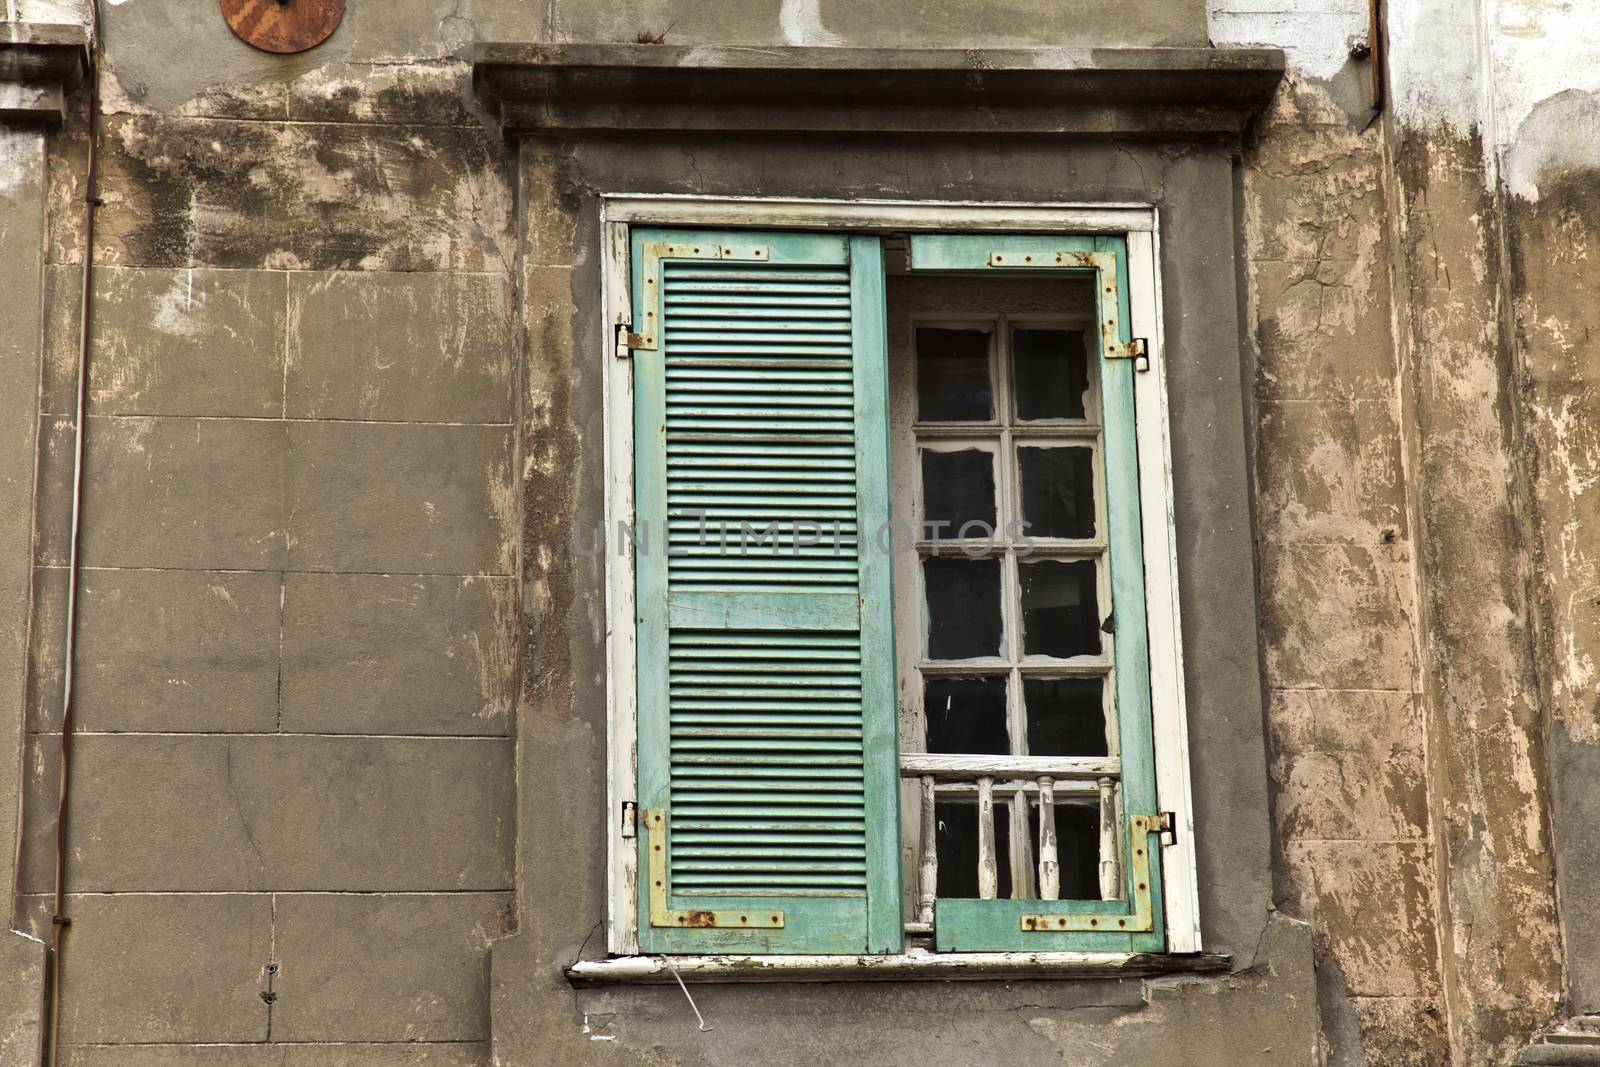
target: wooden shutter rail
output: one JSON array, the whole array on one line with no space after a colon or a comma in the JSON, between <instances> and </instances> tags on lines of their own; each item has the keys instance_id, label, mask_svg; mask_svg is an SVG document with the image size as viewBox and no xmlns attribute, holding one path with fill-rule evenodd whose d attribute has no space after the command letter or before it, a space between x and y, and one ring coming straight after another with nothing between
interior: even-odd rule
<instances>
[{"instance_id":1,"label":"wooden shutter rail","mask_svg":"<svg viewBox=\"0 0 1600 1067\"><path fill-rule=\"evenodd\" d=\"M784 928L784 913L779 909L711 910L672 910L668 903L669 893L666 850L667 832L665 813L662 809L641 809L640 814L646 827L649 853L649 917L652 926L664 927L715 928Z\"/></svg>"},{"instance_id":2,"label":"wooden shutter rail","mask_svg":"<svg viewBox=\"0 0 1600 1067\"><path fill-rule=\"evenodd\" d=\"M1096 271L1098 276L1101 338L1105 359L1142 359L1149 354L1145 338L1133 338L1125 343L1121 339L1118 311L1118 297L1119 281L1116 255L1106 252L1058 251L1053 254L990 251L986 265L997 268L1034 269L1058 268Z\"/></svg>"}]
</instances>

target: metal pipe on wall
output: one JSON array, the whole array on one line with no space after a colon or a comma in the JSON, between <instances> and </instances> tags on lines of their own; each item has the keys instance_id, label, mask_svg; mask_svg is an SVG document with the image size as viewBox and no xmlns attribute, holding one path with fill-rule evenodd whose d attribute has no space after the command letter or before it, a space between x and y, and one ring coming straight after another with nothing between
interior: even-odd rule
<instances>
[{"instance_id":1,"label":"metal pipe on wall","mask_svg":"<svg viewBox=\"0 0 1600 1067\"><path fill-rule=\"evenodd\" d=\"M102 47L99 1L91 0L88 5L88 138L85 179L85 219L76 381L72 493L63 666L62 709L53 899L41 1021L41 1065L56 1067L59 1051L62 957L69 920L65 908L72 740L75 722L74 692L82 503L87 384L91 343L95 222L98 206L98 143L100 135L100 59Z\"/></svg>"}]
</instances>

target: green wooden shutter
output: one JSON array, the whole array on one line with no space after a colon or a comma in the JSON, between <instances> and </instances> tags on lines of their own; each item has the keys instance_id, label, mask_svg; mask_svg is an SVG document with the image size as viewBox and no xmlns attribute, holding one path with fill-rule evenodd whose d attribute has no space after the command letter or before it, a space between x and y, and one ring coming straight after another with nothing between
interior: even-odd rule
<instances>
[{"instance_id":1,"label":"green wooden shutter","mask_svg":"<svg viewBox=\"0 0 1600 1067\"><path fill-rule=\"evenodd\" d=\"M941 900L936 903L936 945L940 950L1081 951L1159 952L1165 949L1160 850L1162 818L1157 809L1134 391L1138 348L1131 337L1127 245L1122 237L1061 236L921 235L911 238L912 271L1024 274L1070 271L1094 276L1099 325L1096 350L1101 385L1114 641L1115 676L1124 809L1121 864L1124 883L1122 900Z\"/></svg>"},{"instance_id":2,"label":"green wooden shutter","mask_svg":"<svg viewBox=\"0 0 1600 1067\"><path fill-rule=\"evenodd\" d=\"M872 545L888 514L886 380L881 249L876 238L635 228L632 234L637 552L639 804L638 861L640 950L647 952L815 953L896 951L901 945L895 686L889 558Z\"/></svg>"}]
</instances>

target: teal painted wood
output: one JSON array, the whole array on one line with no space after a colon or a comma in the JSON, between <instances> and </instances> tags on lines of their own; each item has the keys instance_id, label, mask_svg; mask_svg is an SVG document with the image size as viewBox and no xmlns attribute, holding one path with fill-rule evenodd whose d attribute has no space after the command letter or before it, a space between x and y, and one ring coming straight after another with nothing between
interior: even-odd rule
<instances>
[{"instance_id":1,"label":"teal painted wood","mask_svg":"<svg viewBox=\"0 0 1600 1067\"><path fill-rule=\"evenodd\" d=\"M665 702L669 688L667 572L667 560L659 544L662 522L666 514L667 456L665 445L665 362L659 350L632 353L635 406L634 524L642 528L643 546L635 552L637 643L636 677L638 773L638 806L645 808L665 808L669 800L670 770L670 721ZM642 818L637 821L638 921L640 950L647 952L664 951L668 932L650 927L648 884L648 839ZM643 299L641 270L645 232L637 229L631 234L632 306L641 307Z\"/></svg>"},{"instance_id":2,"label":"teal painted wood","mask_svg":"<svg viewBox=\"0 0 1600 1067\"><path fill-rule=\"evenodd\" d=\"M1101 250L1095 237L1084 235L1059 235L1037 236L1015 235L920 234L910 237L910 266L913 271L958 271L989 270L988 259L991 252L1043 255L1060 251L1088 252ZM1006 274L1025 272L1006 268Z\"/></svg>"},{"instance_id":3,"label":"teal painted wood","mask_svg":"<svg viewBox=\"0 0 1600 1067\"><path fill-rule=\"evenodd\" d=\"M792 630L853 630L858 626L860 615L859 597L854 591L842 592L833 590L807 591L795 589L802 582L788 581L780 574L773 584L784 583L774 590L746 581L744 575L738 575L740 587L737 591L708 591L671 589L668 622L675 628L731 628L741 625L759 629ZM853 585L856 578L853 566L847 576ZM828 570L820 580L828 580L834 572ZM794 562L785 561L788 568L794 568Z\"/></svg>"},{"instance_id":4,"label":"teal painted wood","mask_svg":"<svg viewBox=\"0 0 1600 1067\"><path fill-rule=\"evenodd\" d=\"M935 946L938 951L1070 951L1103 952L1148 951L1136 947L1137 934L1094 932L1042 932L1021 930L1023 915L1044 913L1059 902L1021 900L941 899L935 903ZM1128 912L1123 901L1086 900L1070 902L1070 910L1076 914L1122 915Z\"/></svg>"},{"instance_id":5,"label":"teal painted wood","mask_svg":"<svg viewBox=\"0 0 1600 1067\"><path fill-rule=\"evenodd\" d=\"M876 531L888 528L890 503L889 414L885 282L880 240L856 236L851 239L857 462L857 504L860 526L870 540L868 549L861 553L861 634L863 662L875 668L863 676L865 711L863 724L866 767L869 872L868 921L869 952L895 952L903 945L899 795L897 689L891 557L876 548Z\"/></svg>"},{"instance_id":6,"label":"teal painted wood","mask_svg":"<svg viewBox=\"0 0 1600 1067\"><path fill-rule=\"evenodd\" d=\"M1135 410L1134 360L1106 358L1102 350L1099 359L1102 386L1104 457L1108 489L1108 540L1112 574L1117 698L1123 774L1124 841L1130 836L1127 820L1138 814L1156 814L1155 768ZM1134 951L1162 951L1165 946L1160 847L1150 848L1150 891L1153 903L1154 931L1131 936ZM1115 254L1117 264L1120 341L1131 340L1126 240L1122 238L1099 237L1094 251ZM1133 899L1133 871L1129 856L1122 857L1126 897Z\"/></svg>"},{"instance_id":7,"label":"teal painted wood","mask_svg":"<svg viewBox=\"0 0 1600 1067\"><path fill-rule=\"evenodd\" d=\"M639 804L666 810L669 910L782 911L783 928L727 930L650 925L646 832L640 831L639 947L646 952L828 953L899 950L899 846L892 634L888 634L889 576L857 546L858 534L887 514L882 266L877 239L749 232L729 233L636 228L632 236L635 308L642 307L645 244L763 246L766 260L662 259L658 347L635 351L635 518L657 551L637 553Z\"/></svg>"},{"instance_id":8,"label":"teal painted wood","mask_svg":"<svg viewBox=\"0 0 1600 1067\"><path fill-rule=\"evenodd\" d=\"M1134 395L1133 359L1107 359L1103 347L1097 355L1101 383L1116 672L1116 696L1124 791L1124 841L1130 836L1127 821L1134 815L1156 813L1156 795ZM1147 934L1020 931L1022 914L1093 913L1108 906L1126 915L1127 902L1072 901L1048 902L954 900L936 902L936 947L941 950L1092 950L1162 951L1165 944L1159 849L1152 849L1150 874L1155 929ZM1060 267L1036 271L988 267L990 253L1046 256L1058 251L1102 252L1117 258L1119 340L1131 340L1126 240L1119 237L1070 236L918 235L911 237L911 269L930 271L1002 271L1021 275L1059 273ZM1125 897L1131 901L1134 891L1132 864L1124 848Z\"/></svg>"}]
</instances>

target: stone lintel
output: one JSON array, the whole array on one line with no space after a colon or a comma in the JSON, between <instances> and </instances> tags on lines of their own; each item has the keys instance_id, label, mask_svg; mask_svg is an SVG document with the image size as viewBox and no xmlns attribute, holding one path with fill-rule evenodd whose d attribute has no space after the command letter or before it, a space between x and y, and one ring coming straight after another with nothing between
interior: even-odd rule
<instances>
[{"instance_id":1,"label":"stone lintel","mask_svg":"<svg viewBox=\"0 0 1600 1067\"><path fill-rule=\"evenodd\" d=\"M88 68L87 36L84 27L64 24L0 22L0 122L13 123L43 122L56 123L64 117L67 96L82 80Z\"/></svg>"},{"instance_id":2,"label":"stone lintel","mask_svg":"<svg viewBox=\"0 0 1600 1067\"><path fill-rule=\"evenodd\" d=\"M1284 71L1284 53L1275 49L1160 48L1020 49L893 49L797 47L690 47L625 44L483 44L474 53L474 84L498 116L507 135L653 134L702 136L718 134L1009 137L1170 140L1234 140L1269 100Z\"/></svg>"}]
</instances>

